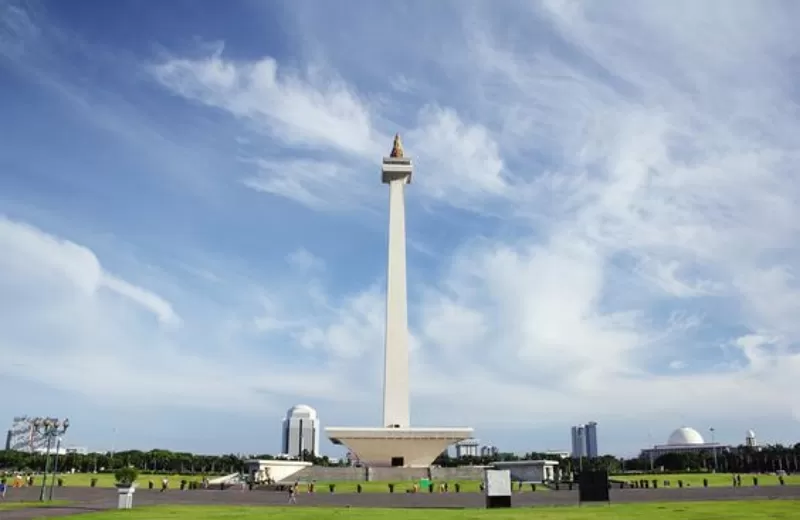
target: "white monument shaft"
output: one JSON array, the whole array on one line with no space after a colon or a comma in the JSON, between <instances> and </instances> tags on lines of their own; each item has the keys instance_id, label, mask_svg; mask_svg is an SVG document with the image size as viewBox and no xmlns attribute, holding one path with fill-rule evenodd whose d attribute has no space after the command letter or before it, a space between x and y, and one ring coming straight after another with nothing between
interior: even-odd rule
<instances>
[{"instance_id":1,"label":"white monument shaft","mask_svg":"<svg viewBox=\"0 0 800 520\"><path fill-rule=\"evenodd\" d=\"M414 428L410 427L409 344L407 305L405 210L404 194L406 185L410 183L413 169L411 159L404 157L400 137L396 136L391 154L382 161L382 182L389 185L389 221L385 344L383 426L378 428L351 428L329 427L324 430L334 444L344 444L364 463L373 466L427 467L451 444L470 438L473 432L472 428Z\"/></svg>"},{"instance_id":2,"label":"white monument shaft","mask_svg":"<svg viewBox=\"0 0 800 520\"><path fill-rule=\"evenodd\" d=\"M409 398L409 368L407 302L405 212L404 193L409 177L404 175L389 180L389 220L386 315L384 383L383 426L405 428L410 425ZM408 170L410 176L411 168L409 163Z\"/></svg>"}]
</instances>

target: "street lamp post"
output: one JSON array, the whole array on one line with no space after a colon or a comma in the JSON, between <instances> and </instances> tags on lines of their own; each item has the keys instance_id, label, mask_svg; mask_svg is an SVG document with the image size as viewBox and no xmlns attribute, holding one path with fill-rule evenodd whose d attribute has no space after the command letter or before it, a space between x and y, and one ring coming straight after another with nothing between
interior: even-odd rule
<instances>
[{"instance_id":1,"label":"street lamp post","mask_svg":"<svg viewBox=\"0 0 800 520\"><path fill-rule=\"evenodd\" d=\"M54 489L59 468L59 459L61 443L61 439L60 435L57 439L55 455L54 464L48 496L48 500L52 502Z\"/></svg>"},{"instance_id":2,"label":"street lamp post","mask_svg":"<svg viewBox=\"0 0 800 520\"><path fill-rule=\"evenodd\" d=\"M69 419L60 420L53 418L36 418L33 422L34 430L40 435L46 439L46 454L44 474L40 491L39 501L44 501L48 475L50 467L50 456L54 438L58 439L57 450L60 450L60 436L64 434L69 427ZM49 498L52 499L52 487Z\"/></svg>"},{"instance_id":3,"label":"street lamp post","mask_svg":"<svg viewBox=\"0 0 800 520\"><path fill-rule=\"evenodd\" d=\"M712 439L712 448L714 467L714 471L716 474L718 470L717 457L717 452L715 438L715 429L714 427L710 427L709 429L711 433Z\"/></svg>"}]
</instances>

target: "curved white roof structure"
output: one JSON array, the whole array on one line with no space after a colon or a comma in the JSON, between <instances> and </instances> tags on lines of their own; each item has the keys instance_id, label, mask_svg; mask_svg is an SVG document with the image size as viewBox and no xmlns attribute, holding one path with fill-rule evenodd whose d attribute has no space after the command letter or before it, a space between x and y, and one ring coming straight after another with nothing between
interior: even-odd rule
<instances>
[{"instance_id":1,"label":"curved white roof structure","mask_svg":"<svg viewBox=\"0 0 800 520\"><path fill-rule=\"evenodd\" d=\"M751 429L746 432L746 438L755 438L756 436L755 432Z\"/></svg>"},{"instance_id":2,"label":"curved white roof structure","mask_svg":"<svg viewBox=\"0 0 800 520\"><path fill-rule=\"evenodd\" d=\"M700 445L705 443L704 439L695 429L688 427L681 427L673 432L669 437L667 444L670 445Z\"/></svg>"},{"instance_id":3,"label":"curved white roof structure","mask_svg":"<svg viewBox=\"0 0 800 520\"><path fill-rule=\"evenodd\" d=\"M285 418L290 419L294 417L298 417L312 419L317 419L317 414L316 410L307 405L302 404L298 404L289 409Z\"/></svg>"}]
</instances>

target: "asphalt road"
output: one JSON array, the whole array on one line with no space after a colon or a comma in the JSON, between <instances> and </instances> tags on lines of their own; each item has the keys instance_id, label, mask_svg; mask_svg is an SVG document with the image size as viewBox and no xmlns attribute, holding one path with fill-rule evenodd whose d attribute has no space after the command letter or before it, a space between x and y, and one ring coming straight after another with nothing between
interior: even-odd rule
<instances>
[{"instance_id":1,"label":"asphalt road","mask_svg":"<svg viewBox=\"0 0 800 520\"><path fill-rule=\"evenodd\" d=\"M366 493L362 494L348 493L332 494L319 492L314 494L302 493L298 496L298 506L409 508L484 508L484 496L478 493ZM800 499L800 486L767 486L761 487L672 488L652 489L611 489L611 503L769 499ZM280 492L228 490L169 491L164 493L143 489L137 491L134 497L134 506L178 504L195 505L233 505L278 506L287 504L288 494ZM116 489L100 488L58 488L55 493L55 499L72 501L73 505L55 508L0 511L0 519L5 520L27 520L44 517L57 517L115 508L117 500ZM512 499L513 507L525 507L563 505L578 505L578 491L515 492ZM38 489L10 489L6 501L33 500L38 499Z\"/></svg>"}]
</instances>

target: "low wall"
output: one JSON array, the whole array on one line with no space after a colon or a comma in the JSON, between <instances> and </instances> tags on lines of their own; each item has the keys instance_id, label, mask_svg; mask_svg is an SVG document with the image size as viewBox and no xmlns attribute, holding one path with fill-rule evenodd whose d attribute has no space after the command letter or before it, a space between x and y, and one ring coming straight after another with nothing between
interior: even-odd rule
<instances>
[{"instance_id":1,"label":"low wall","mask_svg":"<svg viewBox=\"0 0 800 520\"><path fill-rule=\"evenodd\" d=\"M335 467L313 466L306 468L291 476L290 480L297 481L320 481L324 482L331 481L366 481L366 468L352 467Z\"/></svg>"},{"instance_id":2,"label":"low wall","mask_svg":"<svg viewBox=\"0 0 800 520\"><path fill-rule=\"evenodd\" d=\"M430 472L432 480L453 482L454 481L479 481L483 479L485 468L481 466L464 466L460 467L431 467Z\"/></svg>"},{"instance_id":3,"label":"low wall","mask_svg":"<svg viewBox=\"0 0 800 520\"><path fill-rule=\"evenodd\" d=\"M396 482L416 480L424 478L429 478L429 468L410 468L388 467L373 467L368 469L367 474L367 480L372 481L377 481Z\"/></svg>"},{"instance_id":4,"label":"low wall","mask_svg":"<svg viewBox=\"0 0 800 520\"><path fill-rule=\"evenodd\" d=\"M287 481L301 481L306 482L314 480L320 482L350 481L351 482L362 481L393 482L414 481L424 478L429 478L435 481L445 481L449 482L464 481L478 481L483 479L485 468L480 466L472 466L445 468L435 467L428 468L356 467L335 467L313 466L301 470L289 477Z\"/></svg>"}]
</instances>

